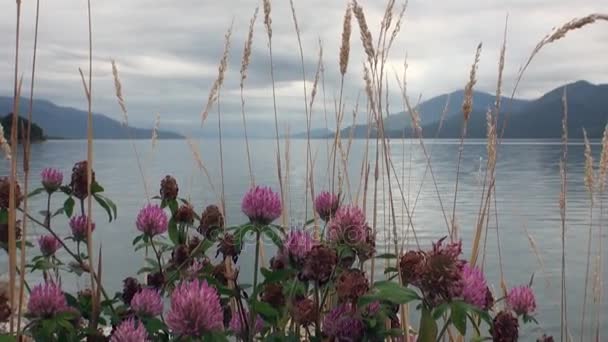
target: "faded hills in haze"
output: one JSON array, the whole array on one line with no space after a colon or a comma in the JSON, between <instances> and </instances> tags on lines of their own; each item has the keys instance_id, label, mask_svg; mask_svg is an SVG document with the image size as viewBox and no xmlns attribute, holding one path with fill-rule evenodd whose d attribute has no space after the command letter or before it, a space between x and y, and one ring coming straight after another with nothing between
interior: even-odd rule
<instances>
[{"instance_id":1,"label":"faded hills in haze","mask_svg":"<svg viewBox=\"0 0 608 342\"><path fill-rule=\"evenodd\" d=\"M87 139L87 119L88 113L85 111L69 107L58 106L49 101L37 99L33 104L32 122L42 128L47 138L78 139ZM102 114L93 113L93 135L95 139L125 139L129 138L142 139L150 139L152 135L152 130L139 128L130 127L128 132L120 122ZM0 96L0 116L12 112L13 107L13 97ZM176 133L159 129L158 136L160 139L183 138L182 136ZM20 117L26 117L29 106L29 100L22 98L20 100Z\"/></svg>"},{"instance_id":2,"label":"faded hills in haze","mask_svg":"<svg viewBox=\"0 0 608 342\"><path fill-rule=\"evenodd\" d=\"M608 84L595 85L586 81L578 81L554 89L534 100L512 99L503 96L502 100L498 131L501 132L505 116L509 116L503 138L554 139L561 138L563 109L562 98L566 87L568 108L568 130L571 138L581 138L585 127L590 138L601 138L605 126L608 122ZM435 138L439 127L441 116L445 109L445 117L437 138L460 138L462 129L463 117L461 109L464 93L460 90L447 94L441 95L420 103L417 109L420 113L422 130L424 138ZM467 138L486 138L486 111L494 107L495 95L475 90L473 98L473 109L467 127ZM400 112L383 117L385 132L388 137L395 138L412 137L411 120L409 113ZM367 138L369 130L371 138L376 136L376 128L365 125L346 126L341 131L341 137ZM294 137L305 138L306 134L299 133ZM314 137L318 137L323 130L317 130ZM333 136L334 132L326 133L325 137ZM446 102L449 96L449 100L446 111Z\"/></svg>"}]
</instances>

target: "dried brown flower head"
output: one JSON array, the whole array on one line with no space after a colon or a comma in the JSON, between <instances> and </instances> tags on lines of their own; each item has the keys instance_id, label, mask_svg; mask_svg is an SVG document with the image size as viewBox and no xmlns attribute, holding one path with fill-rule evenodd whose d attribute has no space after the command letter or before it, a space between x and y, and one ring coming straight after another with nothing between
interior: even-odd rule
<instances>
[{"instance_id":1,"label":"dried brown flower head","mask_svg":"<svg viewBox=\"0 0 608 342\"><path fill-rule=\"evenodd\" d=\"M9 225L4 223L0 224L0 244L1 242L3 248L6 248L8 245L8 237ZM20 241L21 237L21 221L17 221L15 227L15 239Z\"/></svg>"},{"instance_id":2,"label":"dried brown flower head","mask_svg":"<svg viewBox=\"0 0 608 342\"><path fill-rule=\"evenodd\" d=\"M169 175L168 175L161 181L160 188L160 195L162 200L174 200L178 197L179 188L176 179Z\"/></svg>"},{"instance_id":3,"label":"dried brown flower head","mask_svg":"<svg viewBox=\"0 0 608 342\"><path fill-rule=\"evenodd\" d=\"M159 289L161 289L164 285L165 279L164 274L160 273L161 272L158 272L154 273L148 274L147 279L147 285L154 288Z\"/></svg>"},{"instance_id":4,"label":"dried brown flower head","mask_svg":"<svg viewBox=\"0 0 608 342\"><path fill-rule=\"evenodd\" d=\"M285 306L285 297L283 293L283 286L278 283L269 283L264 286L263 291L261 295L261 300L271 305L276 308L279 308Z\"/></svg>"},{"instance_id":5,"label":"dried brown flower head","mask_svg":"<svg viewBox=\"0 0 608 342\"><path fill-rule=\"evenodd\" d=\"M191 226L194 221L194 211L191 205L187 204L182 204L178 209L178 210L175 215L175 219L177 223L186 224Z\"/></svg>"},{"instance_id":6,"label":"dried brown flower head","mask_svg":"<svg viewBox=\"0 0 608 342\"><path fill-rule=\"evenodd\" d=\"M425 254L420 251L409 251L401 257L399 265L403 282L403 284L418 284L420 280L422 270L422 266L424 265Z\"/></svg>"},{"instance_id":7,"label":"dried brown flower head","mask_svg":"<svg viewBox=\"0 0 608 342\"><path fill-rule=\"evenodd\" d=\"M336 282L336 290L338 297L342 300L347 301L351 301L355 302L359 298L369 291L369 283L365 275L361 270L355 269L350 269L342 272L338 278Z\"/></svg>"},{"instance_id":8,"label":"dried brown flower head","mask_svg":"<svg viewBox=\"0 0 608 342\"><path fill-rule=\"evenodd\" d=\"M123 301L126 305L130 305L130 303L134 295L139 292L142 288L137 279L130 277L123 279L123 284L122 299ZM149 284L149 279L148 282Z\"/></svg>"},{"instance_id":9,"label":"dried brown flower head","mask_svg":"<svg viewBox=\"0 0 608 342\"><path fill-rule=\"evenodd\" d=\"M88 163L86 160L75 163L72 170L70 187L73 195L79 199L83 199L87 197L89 191L88 186L88 182L87 171ZM95 174L93 170L91 170L92 174L91 180L91 184L95 183Z\"/></svg>"},{"instance_id":10,"label":"dried brown flower head","mask_svg":"<svg viewBox=\"0 0 608 342\"><path fill-rule=\"evenodd\" d=\"M309 298L301 298L303 299L298 299L293 302L289 309L291 316L296 323L303 326L308 326L312 324L316 321L317 313L314 301Z\"/></svg>"},{"instance_id":11,"label":"dried brown flower head","mask_svg":"<svg viewBox=\"0 0 608 342\"><path fill-rule=\"evenodd\" d=\"M3 293L1 294L0 295L0 322L4 323L9 321L12 311L7 296Z\"/></svg>"},{"instance_id":12,"label":"dried brown flower head","mask_svg":"<svg viewBox=\"0 0 608 342\"><path fill-rule=\"evenodd\" d=\"M9 177L3 176L5 177L0 177L0 208L7 209L9 208L10 188L10 181ZM15 188L15 203L16 207L19 207L22 198L21 191L20 187L17 181Z\"/></svg>"},{"instance_id":13,"label":"dried brown flower head","mask_svg":"<svg viewBox=\"0 0 608 342\"><path fill-rule=\"evenodd\" d=\"M303 280L311 280L323 284L328 281L337 263L337 256L334 250L324 245L316 245L305 256L302 270L299 277Z\"/></svg>"},{"instance_id":14,"label":"dried brown flower head","mask_svg":"<svg viewBox=\"0 0 608 342\"><path fill-rule=\"evenodd\" d=\"M233 235L226 233L220 240L217 249L216 256L220 254L222 255L224 259L228 258L232 258L236 262L240 253L240 251L237 247Z\"/></svg>"},{"instance_id":15,"label":"dried brown flower head","mask_svg":"<svg viewBox=\"0 0 608 342\"><path fill-rule=\"evenodd\" d=\"M490 329L490 333L494 342L514 342L518 341L518 329L519 327L517 318L512 315L509 311L500 311L496 316L493 321L493 325Z\"/></svg>"},{"instance_id":16,"label":"dried brown flower head","mask_svg":"<svg viewBox=\"0 0 608 342\"><path fill-rule=\"evenodd\" d=\"M198 229L199 233L206 237L208 239L216 239L218 234L223 230L224 226L224 217L220 209L215 205L208 205L205 209L201 215L200 225Z\"/></svg>"}]
</instances>

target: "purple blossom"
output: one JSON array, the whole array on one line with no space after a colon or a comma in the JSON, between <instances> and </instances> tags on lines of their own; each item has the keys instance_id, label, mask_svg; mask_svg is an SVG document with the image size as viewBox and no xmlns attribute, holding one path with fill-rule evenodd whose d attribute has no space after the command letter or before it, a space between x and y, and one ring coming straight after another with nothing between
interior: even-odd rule
<instances>
[{"instance_id":1,"label":"purple blossom","mask_svg":"<svg viewBox=\"0 0 608 342\"><path fill-rule=\"evenodd\" d=\"M482 309L486 307L487 285L483 274L478 267L472 267L466 263L463 268L462 272L461 287L459 287L460 293L455 294L455 296L460 297L467 303Z\"/></svg>"},{"instance_id":2,"label":"purple blossom","mask_svg":"<svg viewBox=\"0 0 608 342\"><path fill-rule=\"evenodd\" d=\"M34 317L39 318L48 318L68 310L66 299L64 294L58 286L51 282L43 284L39 284L32 289L27 307L29 314Z\"/></svg>"},{"instance_id":3,"label":"purple blossom","mask_svg":"<svg viewBox=\"0 0 608 342\"><path fill-rule=\"evenodd\" d=\"M287 252L291 259L297 262L301 262L305 257L307 252L311 250L314 244L314 240L309 231L296 229L292 229L287 235L283 244L283 249Z\"/></svg>"},{"instance_id":4,"label":"purple blossom","mask_svg":"<svg viewBox=\"0 0 608 342\"><path fill-rule=\"evenodd\" d=\"M322 192L315 198L314 203L315 211L317 212L320 218L326 222L330 220L339 208L339 197L329 192Z\"/></svg>"},{"instance_id":5,"label":"purple blossom","mask_svg":"<svg viewBox=\"0 0 608 342\"><path fill-rule=\"evenodd\" d=\"M533 314L536 309L536 305L535 296L533 290L528 286L518 286L520 287L515 287L510 290L507 296L507 306L512 310L518 315L528 315Z\"/></svg>"},{"instance_id":6,"label":"purple blossom","mask_svg":"<svg viewBox=\"0 0 608 342\"><path fill-rule=\"evenodd\" d=\"M274 192L268 187L264 187L256 186L248 191L244 196L242 200L241 208L243 212L250 220L254 224L266 225L280 217L282 208L280 195Z\"/></svg>"},{"instance_id":7,"label":"purple blossom","mask_svg":"<svg viewBox=\"0 0 608 342\"><path fill-rule=\"evenodd\" d=\"M329 240L335 243L345 243L351 245L358 245L366 242L367 234L367 225L365 216L362 210L355 206L343 206L337 210L334 217L329 222L327 227Z\"/></svg>"},{"instance_id":8,"label":"purple blossom","mask_svg":"<svg viewBox=\"0 0 608 342\"><path fill-rule=\"evenodd\" d=\"M62 184L63 176L62 172L57 169L51 168L44 168L41 173L41 181L43 186L48 193L52 193L56 191Z\"/></svg>"},{"instance_id":9,"label":"purple blossom","mask_svg":"<svg viewBox=\"0 0 608 342\"><path fill-rule=\"evenodd\" d=\"M75 216L70 219L69 224L72 234L73 238L77 241L86 241L87 237L87 229L88 219L86 215L82 215L78 216ZM95 228L95 223L91 221L91 232L93 232Z\"/></svg>"},{"instance_id":10,"label":"purple blossom","mask_svg":"<svg viewBox=\"0 0 608 342\"><path fill-rule=\"evenodd\" d=\"M351 306L347 304L339 305L331 311L324 317L323 326L323 331L325 335L337 341L359 341L363 335L364 331L364 326L362 321L353 314Z\"/></svg>"},{"instance_id":11,"label":"purple blossom","mask_svg":"<svg viewBox=\"0 0 608 342\"><path fill-rule=\"evenodd\" d=\"M150 341L146 329L142 323L132 318L129 318L121 323L114 331L110 340L110 342L143 342Z\"/></svg>"},{"instance_id":12,"label":"purple blossom","mask_svg":"<svg viewBox=\"0 0 608 342\"><path fill-rule=\"evenodd\" d=\"M137 217L136 223L137 229L149 236L154 236L166 232L168 227L168 219L166 213L157 205L152 204L148 204L141 209Z\"/></svg>"},{"instance_id":13,"label":"purple blossom","mask_svg":"<svg viewBox=\"0 0 608 342\"><path fill-rule=\"evenodd\" d=\"M57 250L61 247L61 244L59 240L52 235L43 235L39 238L38 242L40 250L43 256L49 257L50 256L54 255Z\"/></svg>"},{"instance_id":14,"label":"purple blossom","mask_svg":"<svg viewBox=\"0 0 608 342\"><path fill-rule=\"evenodd\" d=\"M145 288L135 294L132 299L130 304L133 311L137 314L141 316L157 316L161 314L163 309L163 305L161 296L156 289L150 288Z\"/></svg>"},{"instance_id":15,"label":"purple blossom","mask_svg":"<svg viewBox=\"0 0 608 342\"><path fill-rule=\"evenodd\" d=\"M240 312L236 312L232 314L229 326L231 331L237 336L243 339L247 339L246 332L247 334L246 327L243 321L243 318ZM264 326L264 322L261 317L257 314L255 325L255 334L259 333L263 330ZM246 310L244 316L245 320L249 320L250 316Z\"/></svg>"},{"instance_id":16,"label":"purple blossom","mask_svg":"<svg viewBox=\"0 0 608 342\"><path fill-rule=\"evenodd\" d=\"M192 337L199 337L206 332L223 331L223 310L220 303L218 292L205 281L193 280L180 283L174 290L171 296L171 306L166 318L166 322L175 334Z\"/></svg>"}]
</instances>

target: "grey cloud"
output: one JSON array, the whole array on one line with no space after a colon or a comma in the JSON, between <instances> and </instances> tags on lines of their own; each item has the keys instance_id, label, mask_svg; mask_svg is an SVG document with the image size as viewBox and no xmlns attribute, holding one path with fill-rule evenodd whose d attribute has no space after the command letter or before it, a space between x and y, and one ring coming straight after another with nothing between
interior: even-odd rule
<instances>
[{"instance_id":1,"label":"grey cloud","mask_svg":"<svg viewBox=\"0 0 608 342\"><path fill-rule=\"evenodd\" d=\"M131 122L138 125L151 126L155 113L161 113L163 125L194 133L200 122L200 112L206 101L208 91L217 74L217 65L223 49L225 30L234 22L229 70L222 90L221 107L227 129L238 131L240 123L239 70L243 43L254 8L262 3L256 0L211 1L207 0L126 0L93 1L95 110L116 118L120 115L116 104L109 60L114 57L118 63ZM510 91L517 71L537 42L553 27L578 16L602 9L595 0L581 0L574 8L569 0L448 1L436 2L411 0L401 32L394 45L388 70L391 110L400 111L401 103L392 70L401 74L404 56L409 55L408 88L412 98L421 94L427 98L464 87L477 42L484 43L477 89L493 92L496 83L497 65L505 16L509 14L508 45L505 75L505 92ZM84 107L84 99L78 69L87 67L86 3L66 0L41 3L39 58L36 86L38 96L66 106ZM608 53L606 29L598 25L580 31L544 50L537 56L521 85L518 96L535 97L566 82L584 79L601 83L608 79L604 58ZM326 104L332 126L334 102L340 80L337 64L342 21L346 1L295 0L303 47L306 78L311 83L317 65L318 39L322 40L324 51ZM298 46L288 1L274 0L273 5L273 51L278 113L282 125L288 122L296 128L302 127L304 116L301 67ZM245 92L247 115L257 129L264 130L273 119L272 94L266 34L261 9L255 29L254 46ZM12 94L14 30L14 11L7 5L0 15L0 58L6 62L0 65L0 94ZM359 31L353 21L352 48L344 95L348 107L352 108L363 85L361 73L364 57L360 46ZM21 72L27 76L30 67L33 32L33 2L23 2ZM361 0L374 38L385 7L384 1ZM320 87L315 108L315 126L324 126L322 96ZM214 111L208 126L216 120Z\"/></svg>"}]
</instances>

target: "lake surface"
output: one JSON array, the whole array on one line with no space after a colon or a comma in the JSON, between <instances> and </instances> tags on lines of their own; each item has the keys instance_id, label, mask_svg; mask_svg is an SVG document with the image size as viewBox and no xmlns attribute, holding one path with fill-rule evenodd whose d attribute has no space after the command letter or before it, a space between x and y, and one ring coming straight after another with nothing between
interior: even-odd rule
<instances>
[{"instance_id":1,"label":"lake surface","mask_svg":"<svg viewBox=\"0 0 608 342\"><path fill-rule=\"evenodd\" d=\"M505 141L499 148L499 159L497 169L497 216L490 217L485 264L485 268L495 293L500 290L496 232L498 224L504 273L508 286L527 283L534 273L534 287L537 292L539 326L528 330L526 340L546 332L559 338L560 315L561 227L558 202L560 191L559 161L562 145L551 141ZM135 272L143 261L143 252L134 253L130 242L137 233L134 223L137 212L147 200L131 141L96 141L94 167L97 179L118 206L118 219L109 224L104 211L96 207L94 217L97 227L94 233L95 243L103 246L104 285L112 291L121 289L121 280ZM572 336L578 336L585 278L589 221L589 197L584 187L583 145L573 142L569 146L567 212L567 284L569 326ZM425 176L426 160L417 141L391 141L391 155L404 199L411 211L422 182L421 192L412 216L412 222L421 245L425 246L446 235L446 225L430 173ZM206 177L200 170L186 141L160 140L153 152L149 141L135 141L152 196L158 193L160 179L167 174L175 175L179 183L181 197L190 198L199 214L206 205L219 202ZM486 153L485 142L472 140L466 143L462 162L456 214L466 255L469 255L481 199L481 189ZM240 199L248 187L249 179L244 141L227 139L224 143L225 192L228 224L238 224L246 219L240 211ZM451 218L459 143L451 140L425 140L427 151L431 155L433 172L447 216ZM32 183L37 184L40 170L45 167L56 167L64 171L67 181L73 163L86 159L86 141L48 141L32 146ZM306 167L306 140L291 140L290 145L289 201L287 206L293 225L304 222L304 194ZM252 140L251 146L256 182L278 188L274 140ZM393 249L384 243L389 221L388 185L380 181L378 192L379 207L377 225L379 254ZM220 192L219 149L216 140L198 140L203 162L208 169L216 190ZM327 188L327 142L323 140L312 141L315 164L315 189L317 193ZM348 176L352 197L357 193L366 141L354 141L350 149ZM396 220L400 237L404 236L408 222L397 182L393 180L392 190L395 200ZM367 212L370 225L372 216L374 143L370 142L370 171ZM600 210L594 209L592 260L596 259L599 239L606 241L606 234L598 235ZM239 260L242 279L246 279L252 268L252 246L248 246ZM80 288L86 286L88 277L75 280L65 278L64 288ZM62 234L67 234L68 228L66 219L58 219L52 225ZM31 202L32 213L43 209L43 195ZM57 196L52 203L55 208L62 205L64 199ZM405 248L415 248L411 232ZM587 322L595 320L595 311L588 311ZM1 163L0 174L7 174L7 163ZM603 320L608 316L608 305L603 304ZM41 228L29 229L32 235L43 233ZM603 335L608 337L608 324L602 324ZM7 265L4 255L0 267L6 273ZM598 154L601 146L593 145L594 155ZM531 246L531 238L537 247L538 256ZM604 260L608 257L604 248Z\"/></svg>"}]
</instances>

